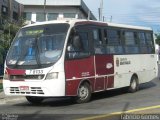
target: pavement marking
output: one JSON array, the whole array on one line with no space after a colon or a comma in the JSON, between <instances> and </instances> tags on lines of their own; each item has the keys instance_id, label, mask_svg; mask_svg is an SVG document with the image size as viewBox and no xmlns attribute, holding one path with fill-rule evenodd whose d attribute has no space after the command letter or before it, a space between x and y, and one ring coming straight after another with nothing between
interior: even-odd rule
<instances>
[{"instance_id":1,"label":"pavement marking","mask_svg":"<svg viewBox=\"0 0 160 120\"><path fill-rule=\"evenodd\" d=\"M147 110L160 108L160 105L155 105L157 106L152 106L140 108L126 111L118 112L111 113L103 115L99 115L91 117L81 118L76 120L90 120L103 118L110 117L117 115L125 114L126 113L130 113L142 111Z\"/></svg>"}]
</instances>

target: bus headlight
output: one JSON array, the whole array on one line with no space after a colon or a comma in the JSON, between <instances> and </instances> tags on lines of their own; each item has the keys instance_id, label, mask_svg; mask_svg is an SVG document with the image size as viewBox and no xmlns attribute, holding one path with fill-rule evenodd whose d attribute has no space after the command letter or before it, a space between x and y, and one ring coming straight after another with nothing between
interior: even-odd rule
<instances>
[{"instance_id":1,"label":"bus headlight","mask_svg":"<svg viewBox=\"0 0 160 120\"><path fill-rule=\"evenodd\" d=\"M53 73L48 73L46 77L46 79L58 79L58 72L51 72Z\"/></svg>"}]
</instances>

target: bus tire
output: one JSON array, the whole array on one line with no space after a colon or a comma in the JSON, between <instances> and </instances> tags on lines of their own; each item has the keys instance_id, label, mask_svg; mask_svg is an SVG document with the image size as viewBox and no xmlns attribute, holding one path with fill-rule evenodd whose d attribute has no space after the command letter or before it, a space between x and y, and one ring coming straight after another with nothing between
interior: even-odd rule
<instances>
[{"instance_id":1,"label":"bus tire","mask_svg":"<svg viewBox=\"0 0 160 120\"><path fill-rule=\"evenodd\" d=\"M138 91L139 85L139 81L137 76L132 76L130 84L128 91L131 93L133 93L137 91Z\"/></svg>"},{"instance_id":2,"label":"bus tire","mask_svg":"<svg viewBox=\"0 0 160 120\"><path fill-rule=\"evenodd\" d=\"M80 104L81 103L85 103L90 101L91 97L91 89L90 85L86 82L85 82L81 84L78 89L78 93L76 99L76 103Z\"/></svg>"},{"instance_id":3,"label":"bus tire","mask_svg":"<svg viewBox=\"0 0 160 120\"><path fill-rule=\"evenodd\" d=\"M33 104L40 104L44 99L42 97L30 96L26 96L27 101Z\"/></svg>"}]
</instances>

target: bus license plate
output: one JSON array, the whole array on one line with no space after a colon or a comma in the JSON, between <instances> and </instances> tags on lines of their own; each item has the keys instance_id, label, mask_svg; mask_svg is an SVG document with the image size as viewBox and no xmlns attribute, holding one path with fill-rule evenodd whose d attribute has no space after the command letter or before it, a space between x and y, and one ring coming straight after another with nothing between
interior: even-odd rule
<instances>
[{"instance_id":1,"label":"bus license plate","mask_svg":"<svg viewBox=\"0 0 160 120\"><path fill-rule=\"evenodd\" d=\"M29 90L29 86L20 86L20 91L23 92L28 92Z\"/></svg>"}]
</instances>

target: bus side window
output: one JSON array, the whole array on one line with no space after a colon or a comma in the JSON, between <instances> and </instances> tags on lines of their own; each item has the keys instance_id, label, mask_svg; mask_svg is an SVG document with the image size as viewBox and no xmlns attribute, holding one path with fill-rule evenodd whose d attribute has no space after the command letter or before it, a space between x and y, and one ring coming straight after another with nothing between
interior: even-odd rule
<instances>
[{"instance_id":1,"label":"bus side window","mask_svg":"<svg viewBox=\"0 0 160 120\"><path fill-rule=\"evenodd\" d=\"M136 39L137 34L135 32L129 31L125 31L124 34L125 47L124 45L125 49L125 53L128 54L134 54L139 53L139 47L137 43L137 39L136 41L137 37Z\"/></svg>"},{"instance_id":2,"label":"bus side window","mask_svg":"<svg viewBox=\"0 0 160 120\"><path fill-rule=\"evenodd\" d=\"M134 37L136 46L137 45L139 45L139 41L138 34L137 32L134 32Z\"/></svg>"},{"instance_id":3,"label":"bus side window","mask_svg":"<svg viewBox=\"0 0 160 120\"><path fill-rule=\"evenodd\" d=\"M93 29L92 34L93 34L94 46L95 54L104 54L105 53L105 49L103 45L102 44L102 38L101 29Z\"/></svg>"},{"instance_id":4,"label":"bus side window","mask_svg":"<svg viewBox=\"0 0 160 120\"><path fill-rule=\"evenodd\" d=\"M86 32L79 32L79 36L80 36L83 47L83 52L86 53L84 52L89 52L89 44L88 33Z\"/></svg>"},{"instance_id":5,"label":"bus side window","mask_svg":"<svg viewBox=\"0 0 160 120\"><path fill-rule=\"evenodd\" d=\"M104 43L107 44L108 44L108 38L107 31L108 30L104 29Z\"/></svg>"},{"instance_id":6,"label":"bus side window","mask_svg":"<svg viewBox=\"0 0 160 120\"><path fill-rule=\"evenodd\" d=\"M151 53L155 53L154 43L153 38L153 37L152 33L147 33L145 34L146 36L146 41L148 48L148 52Z\"/></svg>"},{"instance_id":7,"label":"bus side window","mask_svg":"<svg viewBox=\"0 0 160 120\"><path fill-rule=\"evenodd\" d=\"M121 31L120 30L110 29L108 30L107 31L107 39L108 37L107 41L108 39L106 49L107 54L122 54L123 52L123 50L121 42Z\"/></svg>"},{"instance_id":8,"label":"bus side window","mask_svg":"<svg viewBox=\"0 0 160 120\"><path fill-rule=\"evenodd\" d=\"M140 42L139 40L140 46L140 53L144 54L148 53L148 52L147 48L148 50L146 42L145 33L143 32L139 32L138 35Z\"/></svg>"},{"instance_id":9,"label":"bus side window","mask_svg":"<svg viewBox=\"0 0 160 120\"><path fill-rule=\"evenodd\" d=\"M67 47L67 51L68 57L69 59L80 58L87 57L89 54L89 50L87 49L89 49L88 34L84 32L83 33L81 32L77 33L72 35L74 36L71 36Z\"/></svg>"}]
</instances>

